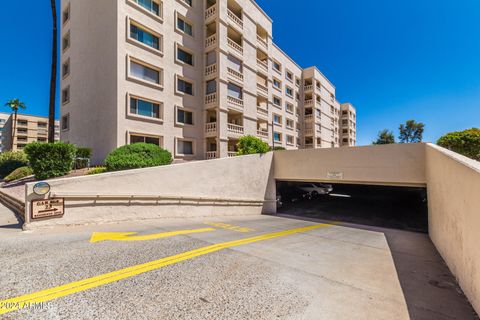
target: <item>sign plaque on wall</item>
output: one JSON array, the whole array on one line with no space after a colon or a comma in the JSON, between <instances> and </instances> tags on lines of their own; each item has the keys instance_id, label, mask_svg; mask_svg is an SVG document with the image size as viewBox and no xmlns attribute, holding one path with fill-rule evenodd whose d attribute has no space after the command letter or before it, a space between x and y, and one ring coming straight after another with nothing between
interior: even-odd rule
<instances>
[{"instance_id":1,"label":"sign plaque on wall","mask_svg":"<svg viewBox=\"0 0 480 320\"><path fill-rule=\"evenodd\" d=\"M343 172L328 172L327 174L327 178L331 180L343 180L344 176Z\"/></svg>"},{"instance_id":2,"label":"sign plaque on wall","mask_svg":"<svg viewBox=\"0 0 480 320\"><path fill-rule=\"evenodd\" d=\"M32 220L44 219L47 218L60 217L64 215L64 198L51 198L53 199L35 200L31 201L31 216Z\"/></svg>"}]
</instances>

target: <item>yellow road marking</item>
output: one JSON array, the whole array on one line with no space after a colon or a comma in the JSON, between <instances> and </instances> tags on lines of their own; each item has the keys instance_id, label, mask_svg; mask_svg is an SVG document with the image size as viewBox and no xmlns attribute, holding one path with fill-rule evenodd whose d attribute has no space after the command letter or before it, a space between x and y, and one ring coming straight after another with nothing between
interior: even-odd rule
<instances>
[{"instance_id":1,"label":"yellow road marking","mask_svg":"<svg viewBox=\"0 0 480 320\"><path fill-rule=\"evenodd\" d=\"M255 231L254 229L249 228L245 227L241 227L229 224L223 223L208 222L204 222L204 224L228 230L235 231L239 232L244 233Z\"/></svg>"},{"instance_id":2,"label":"yellow road marking","mask_svg":"<svg viewBox=\"0 0 480 320\"><path fill-rule=\"evenodd\" d=\"M92 243L109 240L112 241L143 241L163 238L170 237L178 235L182 235L215 231L215 229L211 228L201 228L203 229L181 230L161 233L148 235L134 236L137 232L115 232L93 233L90 240L91 244Z\"/></svg>"},{"instance_id":3,"label":"yellow road marking","mask_svg":"<svg viewBox=\"0 0 480 320\"><path fill-rule=\"evenodd\" d=\"M24 308L33 305L53 300L76 293L131 277L197 257L210 253L233 247L285 236L331 226L328 224L318 224L315 225L272 233L211 245L153 261L129 267L67 284L25 295L0 301L0 314L3 314Z\"/></svg>"}]
</instances>

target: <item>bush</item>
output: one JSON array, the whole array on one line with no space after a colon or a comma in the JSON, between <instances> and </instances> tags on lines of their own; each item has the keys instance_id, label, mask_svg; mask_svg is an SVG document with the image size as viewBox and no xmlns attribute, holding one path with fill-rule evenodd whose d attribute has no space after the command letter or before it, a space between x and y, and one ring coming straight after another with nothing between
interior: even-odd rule
<instances>
[{"instance_id":1,"label":"bush","mask_svg":"<svg viewBox=\"0 0 480 320\"><path fill-rule=\"evenodd\" d=\"M438 145L463 155L476 160L480 162L480 129L473 128L464 131L458 132L452 132L445 135L439 139L437 143Z\"/></svg>"},{"instance_id":2,"label":"bush","mask_svg":"<svg viewBox=\"0 0 480 320\"><path fill-rule=\"evenodd\" d=\"M17 180L33 175L33 171L30 167L26 166L24 166L16 169L3 179L7 182L9 182Z\"/></svg>"},{"instance_id":3,"label":"bush","mask_svg":"<svg viewBox=\"0 0 480 320\"><path fill-rule=\"evenodd\" d=\"M79 169L86 168L89 164L92 152L93 151L89 148L81 147L77 147L76 150L75 169Z\"/></svg>"},{"instance_id":4,"label":"bush","mask_svg":"<svg viewBox=\"0 0 480 320\"><path fill-rule=\"evenodd\" d=\"M36 178L41 180L56 177L63 176L69 173L73 166L76 153L76 147L71 144L61 142L51 143L44 143L35 142L28 144L25 148L25 152L27 155L31 168L32 168Z\"/></svg>"},{"instance_id":5,"label":"bush","mask_svg":"<svg viewBox=\"0 0 480 320\"><path fill-rule=\"evenodd\" d=\"M133 169L166 165L171 164L173 160L170 152L161 148L157 145L144 143L135 143L137 144L126 145L118 148L110 153L107 157L105 162L108 171L116 171Z\"/></svg>"},{"instance_id":6,"label":"bush","mask_svg":"<svg viewBox=\"0 0 480 320\"><path fill-rule=\"evenodd\" d=\"M105 167L96 167L91 169L85 174L90 175L94 175L103 173L107 172L107 168Z\"/></svg>"},{"instance_id":7,"label":"bush","mask_svg":"<svg viewBox=\"0 0 480 320\"><path fill-rule=\"evenodd\" d=\"M249 135L240 138L238 143L237 146L238 150L237 155L241 155L258 154L258 153L262 154L267 152L270 151L268 144L263 141L259 138L254 136Z\"/></svg>"},{"instance_id":8,"label":"bush","mask_svg":"<svg viewBox=\"0 0 480 320\"><path fill-rule=\"evenodd\" d=\"M283 147L278 146L278 147L271 148L272 151L278 151L287 150Z\"/></svg>"},{"instance_id":9,"label":"bush","mask_svg":"<svg viewBox=\"0 0 480 320\"><path fill-rule=\"evenodd\" d=\"M28 165L28 160L26 155L24 152L20 151L15 152L11 151L7 151L0 154L0 178L4 178L5 176L9 174L13 171L18 168L23 167Z\"/></svg>"}]
</instances>

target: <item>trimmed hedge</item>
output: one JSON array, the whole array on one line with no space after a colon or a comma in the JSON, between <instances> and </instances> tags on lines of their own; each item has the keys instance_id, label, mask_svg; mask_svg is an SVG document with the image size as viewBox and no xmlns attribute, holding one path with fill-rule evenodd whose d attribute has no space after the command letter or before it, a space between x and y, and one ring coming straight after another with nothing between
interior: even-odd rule
<instances>
[{"instance_id":1,"label":"trimmed hedge","mask_svg":"<svg viewBox=\"0 0 480 320\"><path fill-rule=\"evenodd\" d=\"M31 168L32 168L36 178L40 180L56 177L63 176L69 173L73 166L76 153L76 147L71 144L61 142L51 143L44 143L34 142L27 145L24 150L27 155Z\"/></svg>"},{"instance_id":2,"label":"trimmed hedge","mask_svg":"<svg viewBox=\"0 0 480 320\"><path fill-rule=\"evenodd\" d=\"M85 174L90 175L94 175L103 173L107 172L107 168L105 167L94 167L96 168L92 168Z\"/></svg>"},{"instance_id":3,"label":"trimmed hedge","mask_svg":"<svg viewBox=\"0 0 480 320\"><path fill-rule=\"evenodd\" d=\"M33 171L30 167L26 166L24 166L16 169L3 179L7 182L9 182L17 180L33 175Z\"/></svg>"},{"instance_id":4,"label":"trimmed hedge","mask_svg":"<svg viewBox=\"0 0 480 320\"><path fill-rule=\"evenodd\" d=\"M21 151L7 151L0 154L0 178L3 178L8 175L16 169L21 167L28 166L28 161L27 157L25 153Z\"/></svg>"},{"instance_id":5,"label":"trimmed hedge","mask_svg":"<svg viewBox=\"0 0 480 320\"><path fill-rule=\"evenodd\" d=\"M144 143L137 143L133 144L127 145L118 148L110 153L107 157L105 163L108 171L117 171L141 168L160 166L171 164L173 160L170 152L161 148L157 145Z\"/></svg>"},{"instance_id":6,"label":"trimmed hedge","mask_svg":"<svg viewBox=\"0 0 480 320\"><path fill-rule=\"evenodd\" d=\"M258 154L262 154L266 153L270 151L269 145L257 137L249 135L240 138L238 143L237 146L238 150L237 155L242 156L240 155Z\"/></svg>"}]
</instances>

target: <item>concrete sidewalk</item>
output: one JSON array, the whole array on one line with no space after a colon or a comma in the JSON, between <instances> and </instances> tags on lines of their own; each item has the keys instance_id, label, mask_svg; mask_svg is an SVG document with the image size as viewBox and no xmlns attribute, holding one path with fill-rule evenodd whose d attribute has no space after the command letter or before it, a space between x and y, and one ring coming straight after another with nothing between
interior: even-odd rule
<instances>
[{"instance_id":1,"label":"concrete sidewalk","mask_svg":"<svg viewBox=\"0 0 480 320\"><path fill-rule=\"evenodd\" d=\"M0 205L0 238L3 236L8 235L13 232L20 232L22 227L23 222L8 208L1 204Z\"/></svg>"}]
</instances>

